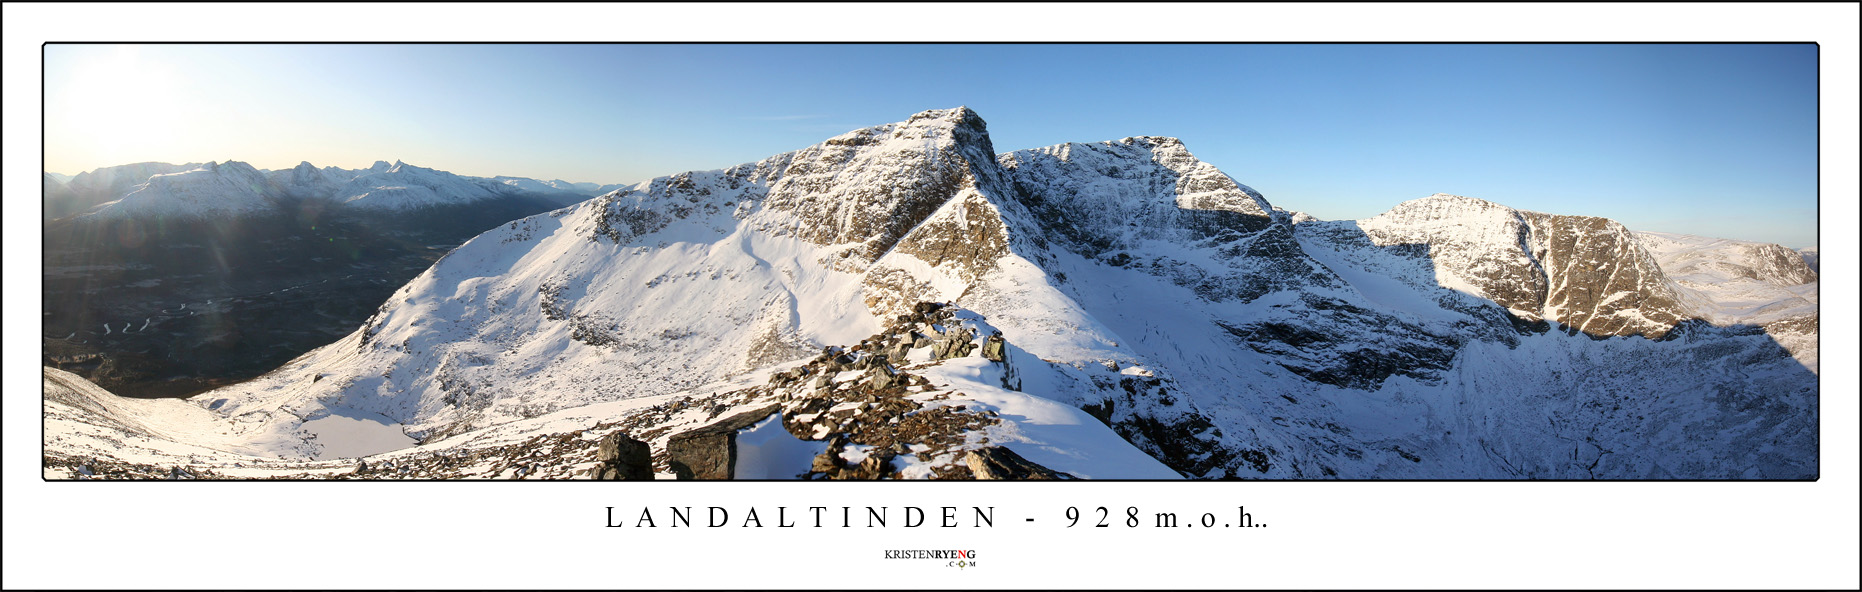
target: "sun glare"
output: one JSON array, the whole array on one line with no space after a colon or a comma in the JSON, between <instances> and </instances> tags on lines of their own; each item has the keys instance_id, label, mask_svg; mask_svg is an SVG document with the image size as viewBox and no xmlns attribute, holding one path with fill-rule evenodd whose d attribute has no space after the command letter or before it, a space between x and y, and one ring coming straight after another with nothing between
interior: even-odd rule
<instances>
[{"instance_id":1,"label":"sun glare","mask_svg":"<svg viewBox=\"0 0 1862 592\"><path fill-rule=\"evenodd\" d=\"M84 169L157 158L188 143L186 98L180 94L182 73L175 65L150 58L138 46L123 46L76 62L65 79L69 84L48 94L48 120L60 122L60 129L47 129L48 150L63 143L65 157L85 163Z\"/></svg>"}]
</instances>

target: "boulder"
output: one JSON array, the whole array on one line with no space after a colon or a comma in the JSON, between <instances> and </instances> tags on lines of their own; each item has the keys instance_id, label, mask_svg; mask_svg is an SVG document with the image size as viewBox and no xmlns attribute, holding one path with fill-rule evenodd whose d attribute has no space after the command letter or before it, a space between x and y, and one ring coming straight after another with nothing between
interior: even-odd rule
<instances>
[{"instance_id":1,"label":"boulder","mask_svg":"<svg viewBox=\"0 0 1862 592\"><path fill-rule=\"evenodd\" d=\"M875 480L880 479L892 473L893 469L890 455L883 455L878 451L874 451L861 462L855 470L856 478L860 479Z\"/></svg>"},{"instance_id":2,"label":"boulder","mask_svg":"<svg viewBox=\"0 0 1862 592\"><path fill-rule=\"evenodd\" d=\"M1045 480L1068 479L1073 477L1052 470L1027 460L1011 450L1000 446L990 446L968 451L963 460L977 480Z\"/></svg>"},{"instance_id":3,"label":"boulder","mask_svg":"<svg viewBox=\"0 0 1862 592\"><path fill-rule=\"evenodd\" d=\"M833 450L828 450L818 455L813 459L810 471L818 473L831 474L839 470L844 463Z\"/></svg>"},{"instance_id":4,"label":"boulder","mask_svg":"<svg viewBox=\"0 0 1862 592\"><path fill-rule=\"evenodd\" d=\"M601 438L598 445L597 458L602 464L596 478L602 480L650 480L654 478L651 463L650 447L644 442L635 439L618 431Z\"/></svg>"},{"instance_id":5,"label":"boulder","mask_svg":"<svg viewBox=\"0 0 1862 592\"><path fill-rule=\"evenodd\" d=\"M718 480L734 478L734 466L737 455L736 436L738 432L754 425L780 411L780 404L772 404L753 410L737 414L705 426L671 436L667 445L669 464L679 480Z\"/></svg>"},{"instance_id":6,"label":"boulder","mask_svg":"<svg viewBox=\"0 0 1862 592\"><path fill-rule=\"evenodd\" d=\"M1003 363L1007 361L1006 341L1001 335L1000 331L996 331L986 339L982 349L982 354L985 359L996 362Z\"/></svg>"},{"instance_id":7,"label":"boulder","mask_svg":"<svg viewBox=\"0 0 1862 592\"><path fill-rule=\"evenodd\" d=\"M896 374L888 367L875 366L867 372L869 386L875 390L882 390L892 386L899 381Z\"/></svg>"}]
</instances>

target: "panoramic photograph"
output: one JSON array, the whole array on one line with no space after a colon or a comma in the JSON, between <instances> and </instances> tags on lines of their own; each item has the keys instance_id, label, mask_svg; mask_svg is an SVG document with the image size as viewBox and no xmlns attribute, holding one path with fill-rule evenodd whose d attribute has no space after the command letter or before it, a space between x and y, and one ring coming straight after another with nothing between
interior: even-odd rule
<instances>
[{"instance_id":1,"label":"panoramic photograph","mask_svg":"<svg viewBox=\"0 0 1862 592\"><path fill-rule=\"evenodd\" d=\"M1818 61L1817 44L45 44L41 283L43 480L1817 480L1820 476Z\"/></svg>"}]
</instances>

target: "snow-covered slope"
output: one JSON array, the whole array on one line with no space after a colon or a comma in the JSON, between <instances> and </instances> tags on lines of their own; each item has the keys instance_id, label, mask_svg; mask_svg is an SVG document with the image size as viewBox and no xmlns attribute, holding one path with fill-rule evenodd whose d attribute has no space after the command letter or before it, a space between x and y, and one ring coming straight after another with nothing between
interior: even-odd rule
<instances>
[{"instance_id":1,"label":"snow-covered slope","mask_svg":"<svg viewBox=\"0 0 1862 592\"><path fill-rule=\"evenodd\" d=\"M1819 275L1811 259L1780 245L1654 232L1638 232L1635 237L1657 260L1692 317L1720 326L1758 327L1789 350L1795 358L1813 373L1818 371Z\"/></svg>"},{"instance_id":2,"label":"snow-covered slope","mask_svg":"<svg viewBox=\"0 0 1862 592\"><path fill-rule=\"evenodd\" d=\"M1779 320L1816 313L1818 275L1799 254L1779 245L1653 232L1639 232L1634 235L1641 245L1655 256L1666 276L1679 286L1694 316L1720 325L1741 324L1764 325Z\"/></svg>"},{"instance_id":3,"label":"snow-covered slope","mask_svg":"<svg viewBox=\"0 0 1862 592\"><path fill-rule=\"evenodd\" d=\"M955 385L969 401L1007 409L1052 404L1092 416L1137 449L1186 476L1293 478L1803 478L1817 475L1815 316L1752 327L1703 313L1694 287L1665 273L1682 260L1607 219L1521 211L1476 199L1442 195L1411 201L1369 220L1328 222L1284 211L1169 138L1142 137L996 154L980 116L962 108L926 112L738 167L662 177L478 235L400 290L357 332L260 378L192 399L240 428L224 440L229 450L296 458L323 456L318 419L365 418L436 446L544 418L623 407L681 392L712 398L730 386L793 370L823 347L893 335L855 348L888 348L921 302L949 302L974 313L970 324L1001 332L1012 360L1024 360L1015 381L964 355L915 371ZM717 414L821 395L776 389L708 400ZM658 438L696 425L661 409L626 421ZM1704 262L1746 256L1698 248ZM1092 466L1073 464L1064 471L1099 477ZM1114 450L1099 443L1047 451Z\"/></svg>"}]
</instances>

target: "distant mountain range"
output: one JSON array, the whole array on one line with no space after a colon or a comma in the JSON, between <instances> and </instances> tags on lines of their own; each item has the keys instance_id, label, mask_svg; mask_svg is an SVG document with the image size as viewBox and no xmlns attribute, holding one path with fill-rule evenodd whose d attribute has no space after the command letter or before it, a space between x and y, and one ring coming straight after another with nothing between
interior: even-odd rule
<instances>
[{"instance_id":1,"label":"distant mountain range","mask_svg":"<svg viewBox=\"0 0 1862 592\"><path fill-rule=\"evenodd\" d=\"M378 161L368 169L317 168L307 161L285 170L260 170L240 161L178 164L141 163L96 169L65 180L46 172L44 210L47 220L79 214L99 218L199 218L265 211L276 207L279 201L319 200L363 210L402 210L524 195L565 205L622 187L502 176L490 178L471 177L395 162Z\"/></svg>"},{"instance_id":2,"label":"distant mountain range","mask_svg":"<svg viewBox=\"0 0 1862 592\"><path fill-rule=\"evenodd\" d=\"M488 229L400 286L348 333L253 380L135 409L144 428L122 428L125 407L65 376L47 373L47 475L60 479L108 465L126 475L170 465L208 476L565 478L604 473L618 434L647 443L660 478L701 474L766 478L982 478L1005 474L1091 478L1444 479L1810 479L1819 476L1818 275L1802 256L1780 246L1634 231L1606 218L1523 211L1471 197L1432 194L1363 221L1325 221L1279 207L1168 137L1137 137L997 153L978 114L960 108L930 111L729 169L673 174ZM377 195L345 189L358 203L427 204L415 189ZM182 191L150 194L179 202Z\"/></svg>"}]
</instances>

